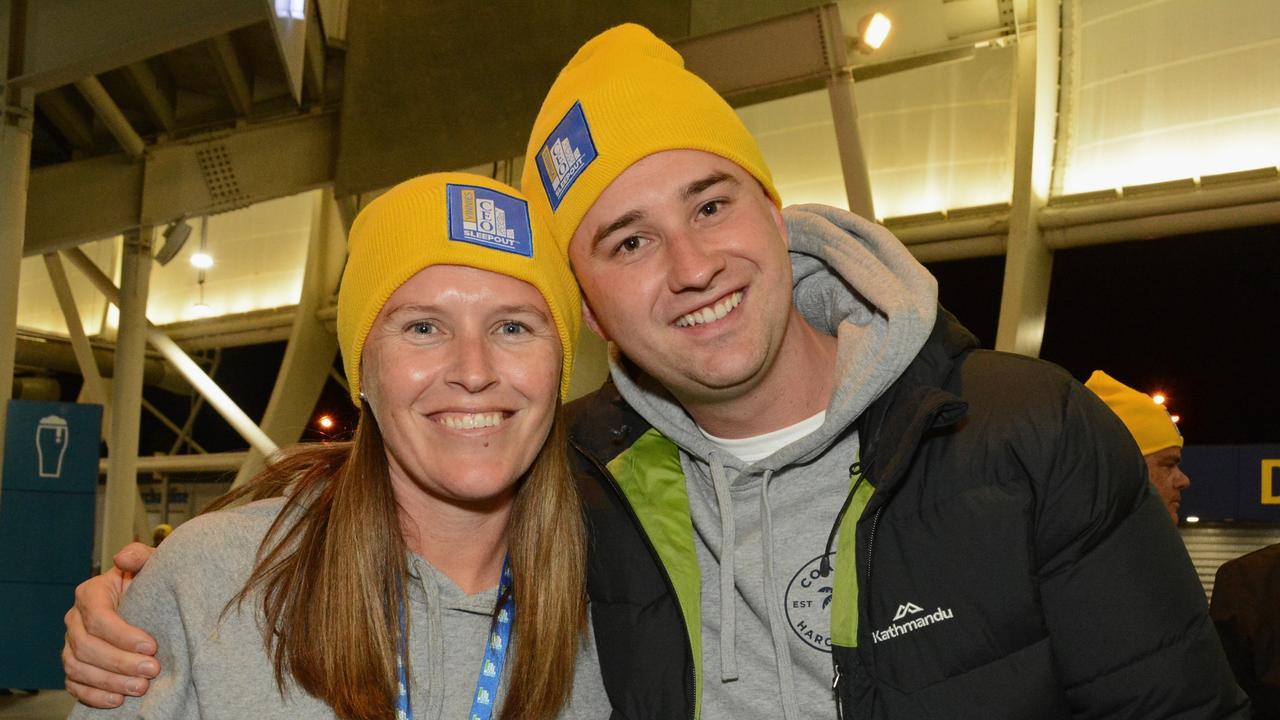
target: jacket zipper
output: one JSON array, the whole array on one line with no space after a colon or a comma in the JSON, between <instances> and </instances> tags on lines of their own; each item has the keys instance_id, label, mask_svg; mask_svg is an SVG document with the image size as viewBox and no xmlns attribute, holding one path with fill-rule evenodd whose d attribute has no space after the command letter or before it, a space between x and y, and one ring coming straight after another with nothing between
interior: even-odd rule
<instances>
[{"instance_id":1,"label":"jacket zipper","mask_svg":"<svg viewBox=\"0 0 1280 720\"><path fill-rule=\"evenodd\" d=\"M679 601L672 581L661 559L629 501L615 478L602 464L575 441L570 440L570 444L597 469L620 500L627 513L657 565L671 595L676 598L676 604L679 608ZM691 692L697 693L696 673L689 627L682 611L678 613L681 623L685 630L686 647L690 658L689 673ZM689 720L695 720L696 704L696 697L686 696L689 703Z\"/></svg>"}]
</instances>

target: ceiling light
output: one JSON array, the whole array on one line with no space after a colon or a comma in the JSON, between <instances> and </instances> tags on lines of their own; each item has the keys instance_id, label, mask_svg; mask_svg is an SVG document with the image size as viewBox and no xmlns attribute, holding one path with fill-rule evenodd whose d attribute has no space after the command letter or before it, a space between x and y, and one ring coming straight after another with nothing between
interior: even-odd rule
<instances>
[{"instance_id":1,"label":"ceiling light","mask_svg":"<svg viewBox=\"0 0 1280 720\"><path fill-rule=\"evenodd\" d=\"M212 256L205 252L201 251L192 254L190 260L191 265L199 269L208 269L212 267L214 263Z\"/></svg>"},{"instance_id":2,"label":"ceiling light","mask_svg":"<svg viewBox=\"0 0 1280 720\"><path fill-rule=\"evenodd\" d=\"M1196 523L1200 522L1200 518L1197 516L1188 516L1184 519L1188 523Z\"/></svg>"},{"instance_id":3,"label":"ceiling light","mask_svg":"<svg viewBox=\"0 0 1280 720\"><path fill-rule=\"evenodd\" d=\"M857 48L864 54L880 48L888 36L892 28L892 23L883 13L877 12L870 15L865 16L859 21L858 28Z\"/></svg>"},{"instance_id":4,"label":"ceiling light","mask_svg":"<svg viewBox=\"0 0 1280 720\"><path fill-rule=\"evenodd\" d=\"M1152 397L1153 401L1158 405L1164 405L1166 401L1166 397L1163 393L1157 392Z\"/></svg>"}]
</instances>

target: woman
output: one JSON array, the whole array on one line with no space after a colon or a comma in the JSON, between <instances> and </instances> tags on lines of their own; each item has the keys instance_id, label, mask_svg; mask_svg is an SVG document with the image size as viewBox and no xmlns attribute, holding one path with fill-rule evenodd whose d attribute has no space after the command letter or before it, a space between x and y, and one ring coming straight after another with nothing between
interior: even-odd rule
<instances>
[{"instance_id":1,"label":"woman","mask_svg":"<svg viewBox=\"0 0 1280 720\"><path fill-rule=\"evenodd\" d=\"M355 219L338 304L338 334L351 394L362 413L352 443L294 448L230 501L274 495L287 485L285 496L207 514L176 529L123 598L122 616L156 636L162 672L146 695L107 712L78 707L71 717L441 717L502 718L600 717L609 714L590 651L574 666L585 638L584 529L576 491L565 460L560 404L566 395L579 324L580 297L567 265L541 228L531 225L525 202L513 189L483 177L441 173L409 180L376 199Z\"/></svg>"}]
</instances>

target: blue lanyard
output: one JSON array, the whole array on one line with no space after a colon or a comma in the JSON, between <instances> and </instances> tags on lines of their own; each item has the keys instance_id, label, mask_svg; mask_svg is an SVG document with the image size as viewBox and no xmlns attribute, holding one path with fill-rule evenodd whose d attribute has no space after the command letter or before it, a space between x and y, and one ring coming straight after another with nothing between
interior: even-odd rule
<instances>
[{"instance_id":1,"label":"blue lanyard","mask_svg":"<svg viewBox=\"0 0 1280 720\"><path fill-rule=\"evenodd\" d=\"M505 660L515 613L514 593L508 593L512 578L508 558L504 558L498 593L499 600L505 595L506 599L498 610L487 643L468 720L490 720ZM401 646L397 658L398 690L396 720L412 720L413 715L409 698L409 682L405 668L407 649L404 641L405 611L403 602L400 608Z\"/></svg>"}]
</instances>

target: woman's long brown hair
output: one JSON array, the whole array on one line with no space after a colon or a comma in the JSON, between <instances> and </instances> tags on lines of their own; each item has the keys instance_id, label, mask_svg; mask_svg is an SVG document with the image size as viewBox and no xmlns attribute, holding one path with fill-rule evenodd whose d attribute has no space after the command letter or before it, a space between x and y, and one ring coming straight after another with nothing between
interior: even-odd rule
<instances>
[{"instance_id":1,"label":"woman's long brown hair","mask_svg":"<svg viewBox=\"0 0 1280 720\"><path fill-rule=\"evenodd\" d=\"M264 614L263 635L282 694L289 676L308 693L329 704L340 718L355 720L394 717L397 682L396 653L401 641L398 608L407 601L407 551L389 478L384 443L372 414L364 410L352 442L297 447L283 454L247 485L217 501L209 511L285 493L287 502L262 541L253 574L227 609L260 592ZM550 435L518 489L509 521L508 547L516 605L507 689L504 694L502 720L554 718L571 693L575 659L585 628L585 528L576 485L567 464L564 418L558 408ZM410 628L404 627L406 647Z\"/></svg>"}]
</instances>

